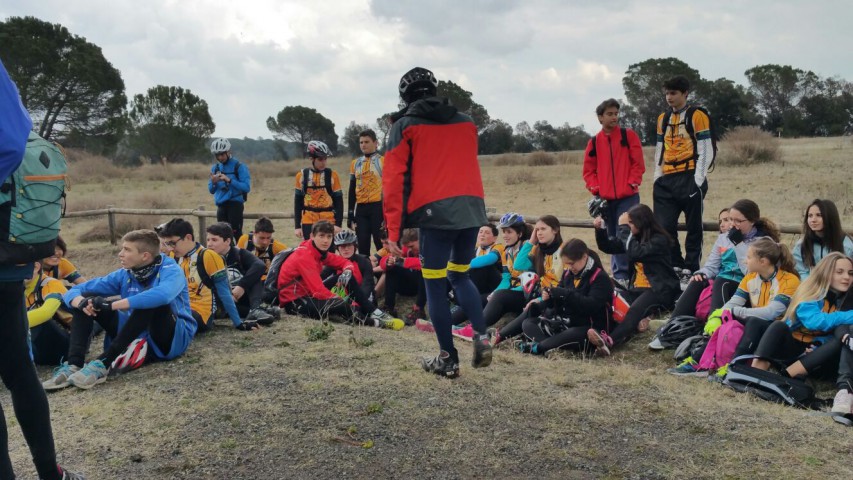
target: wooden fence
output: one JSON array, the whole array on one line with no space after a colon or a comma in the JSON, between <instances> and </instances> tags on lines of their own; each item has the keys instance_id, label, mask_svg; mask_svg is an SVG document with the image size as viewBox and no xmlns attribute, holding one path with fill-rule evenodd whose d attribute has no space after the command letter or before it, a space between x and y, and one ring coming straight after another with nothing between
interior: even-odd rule
<instances>
[{"instance_id":1,"label":"wooden fence","mask_svg":"<svg viewBox=\"0 0 853 480\"><path fill-rule=\"evenodd\" d=\"M216 218L216 210L206 210L205 206L200 206L195 209L138 209L109 206L104 209L70 212L66 212L65 218L75 218L107 216L111 244L116 245L118 238L118 233L116 229L116 215L176 216L193 216L197 218L198 232L205 232L208 218ZM262 217L273 219L293 219L293 212L248 212L243 214L245 219L256 219ZM581 220L558 218L561 226L577 228L593 228L592 219ZM779 225L781 233L797 235L801 233L801 226ZM714 222L703 222L704 231L718 231L719 225ZM500 219L493 208L489 208L488 217L489 221L496 221ZM686 230L685 225L680 223L677 228L682 231ZM523 215L528 219L533 219L538 217Z\"/></svg>"}]
</instances>

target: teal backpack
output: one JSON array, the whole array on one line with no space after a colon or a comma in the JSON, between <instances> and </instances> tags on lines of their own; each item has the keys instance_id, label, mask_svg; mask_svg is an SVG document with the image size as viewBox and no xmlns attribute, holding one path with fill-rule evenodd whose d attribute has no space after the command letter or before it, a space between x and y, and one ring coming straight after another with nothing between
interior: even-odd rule
<instances>
[{"instance_id":1,"label":"teal backpack","mask_svg":"<svg viewBox=\"0 0 853 480\"><path fill-rule=\"evenodd\" d=\"M20 264L42 259L53 255L63 213L67 175L67 164L63 153L58 146L30 132L23 161L0 187L0 264Z\"/></svg>"}]
</instances>

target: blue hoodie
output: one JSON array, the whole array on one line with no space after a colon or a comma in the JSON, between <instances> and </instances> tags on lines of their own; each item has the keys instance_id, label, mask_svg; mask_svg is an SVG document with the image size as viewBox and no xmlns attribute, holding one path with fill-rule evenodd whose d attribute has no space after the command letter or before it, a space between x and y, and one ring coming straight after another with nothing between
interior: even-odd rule
<instances>
[{"instance_id":1,"label":"blue hoodie","mask_svg":"<svg viewBox=\"0 0 853 480\"><path fill-rule=\"evenodd\" d=\"M240 163L236 157L231 156L225 163L217 163L211 167L210 173L213 174L219 172L223 173L231 180L230 183L225 181L218 181L215 183L209 178L208 185L209 192L214 195L215 204L219 206L229 201L244 202L243 195L250 192L251 184L251 179L248 167L244 164Z\"/></svg>"},{"instance_id":2,"label":"blue hoodie","mask_svg":"<svg viewBox=\"0 0 853 480\"><path fill-rule=\"evenodd\" d=\"M187 283L183 272L173 259L161 254L162 263L156 270L153 278L147 287L140 284L127 269L119 269L103 277L96 278L74 286L62 297L67 306L75 297L89 295L98 295L106 297L120 295L122 299L128 299L130 309L118 311L118 329L123 328L135 308L147 309L169 305L176 320L175 333L169 351L163 351L150 339L147 329L138 337L147 339L149 348L158 359L171 360L183 354L187 349L197 330L197 324L191 314ZM111 339L105 337L105 348Z\"/></svg>"},{"instance_id":3,"label":"blue hoodie","mask_svg":"<svg viewBox=\"0 0 853 480\"><path fill-rule=\"evenodd\" d=\"M17 88L9 77L7 71L0 60L0 184L4 183L9 176L16 170L21 163L25 153L28 136L32 126L31 118L21 102ZM23 265L0 265L0 282L21 281L31 277L33 269L32 264Z\"/></svg>"}]
</instances>

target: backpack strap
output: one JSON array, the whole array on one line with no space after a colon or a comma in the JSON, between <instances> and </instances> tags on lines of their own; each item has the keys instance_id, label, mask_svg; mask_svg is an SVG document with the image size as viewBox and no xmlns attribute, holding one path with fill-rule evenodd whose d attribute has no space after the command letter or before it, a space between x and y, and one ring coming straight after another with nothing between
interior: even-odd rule
<instances>
[{"instance_id":1,"label":"backpack strap","mask_svg":"<svg viewBox=\"0 0 853 480\"><path fill-rule=\"evenodd\" d=\"M329 167L324 170L325 176L325 186L330 198L332 198L333 193L332 178L332 171Z\"/></svg>"},{"instance_id":2,"label":"backpack strap","mask_svg":"<svg viewBox=\"0 0 853 480\"><path fill-rule=\"evenodd\" d=\"M596 145L596 135L591 138L589 142L590 142L591 147L588 155L593 158L597 156Z\"/></svg>"},{"instance_id":3,"label":"backpack strap","mask_svg":"<svg viewBox=\"0 0 853 480\"><path fill-rule=\"evenodd\" d=\"M663 116L661 120L661 127L662 133L665 138L671 117L672 111L671 109L667 109ZM658 160L658 165L663 165L664 156L665 150L662 145L660 156Z\"/></svg>"},{"instance_id":4,"label":"backpack strap","mask_svg":"<svg viewBox=\"0 0 853 480\"><path fill-rule=\"evenodd\" d=\"M247 234L247 241L246 250L250 251L251 252L255 250L253 240L253 232L251 232Z\"/></svg>"},{"instance_id":5,"label":"backpack strap","mask_svg":"<svg viewBox=\"0 0 853 480\"><path fill-rule=\"evenodd\" d=\"M202 284L212 290L214 289L214 285L213 281L211 277L204 267L204 256L208 250L208 249L201 246L197 254L196 264L196 268L199 274L200 279Z\"/></svg>"}]
</instances>

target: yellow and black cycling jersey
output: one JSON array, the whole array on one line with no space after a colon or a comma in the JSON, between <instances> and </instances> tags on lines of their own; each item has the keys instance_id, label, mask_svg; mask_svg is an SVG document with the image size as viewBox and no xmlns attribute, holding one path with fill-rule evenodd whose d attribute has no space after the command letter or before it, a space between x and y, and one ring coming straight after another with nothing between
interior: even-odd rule
<instances>
[{"instance_id":1,"label":"yellow and black cycling jersey","mask_svg":"<svg viewBox=\"0 0 853 480\"><path fill-rule=\"evenodd\" d=\"M295 177L295 187L297 194L304 196L301 218L301 224L313 224L321 220L325 220L335 224L334 200L330 192L342 196L342 188L337 172L331 171L331 189L326 186L326 175L324 171L319 172L309 169L298 171ZM303 175L306 170L311 173L306 183L303 179Z\"/></svg>"},{"instance_id":2,"label":"yellow and black cycling jersey","mask_svg":"<svg viewBox=\"0 0 853 480\"><path fill-rule=\"evenodd\" d=\"M552 255L544 255L544 262L543 274L540 280L540 286L543 288L552 288L557 286L563 274L564 269L564 265L560 256L560 250L558 247ZM533 261L539 249L539 245L533 245L528 256Z\"/></svg>"},{"instance_id":3,"label":"yellow and black cycling jersey","mask_svg":"<svg viewBox=\"0 0 853 480\"><path fill-rule=\"evenodd\" d=\"M384 157L377 153L375 153L368 158L362 156L356 159L352 160L350 167L350 177L355 180L355 187L356 203L361 204L378 202L382 200L382 169L384 166Z\"/></svg>"},{"instance_id":4,"label":"yellow and black cycling jersey","mask_svg":"<svg viewBox=\"0 0 853 480\"><path fill-rule=\"evenodd\" d=\"M260 249L252 243L251 248L249 248L249 234L244 234L237 240L237 247L239 248L246 249L263 261L265 265L265 273L262 277L262 281L266 279L266 274L269 270L272 260L278 253L287 249L287 246L283 243L273 239L268 247Z\"/></svg>"},{"instance_id":5,"label":"yellow and black cycling jersey","mask_svg":"<svg viewBox=\"0 0 853 480\"><path fill-rule=\"evenodd\" d=\"M205 285L205 277L212 279L218 275L226 275L227 271L223 258L211 250L198 245L185 256L181 257L177 261L184 273L187 281L191 310L199 314L204 322L207 323L216 309L212 286Z\"/></svg>"},{"instance_id":6,"label":"yellow and black cycling jersey","mask_svg":"<svg viewBox=\"0 0 853 480\"><path fill-rule=\"evenodd\" d=\"M697 154L694 140L698 141L711 138L710 121L707 115L698 108L693 110L692 119L688 120L686 117L687 107L680 112L670 112L668 125L662 125L666 113L662 113L657 120L657 141L663 144L662 174L665 175L695 170ZM695 139L691 138L686 125L686 121L692 121Z\"/></svg>"}]
</instances>

